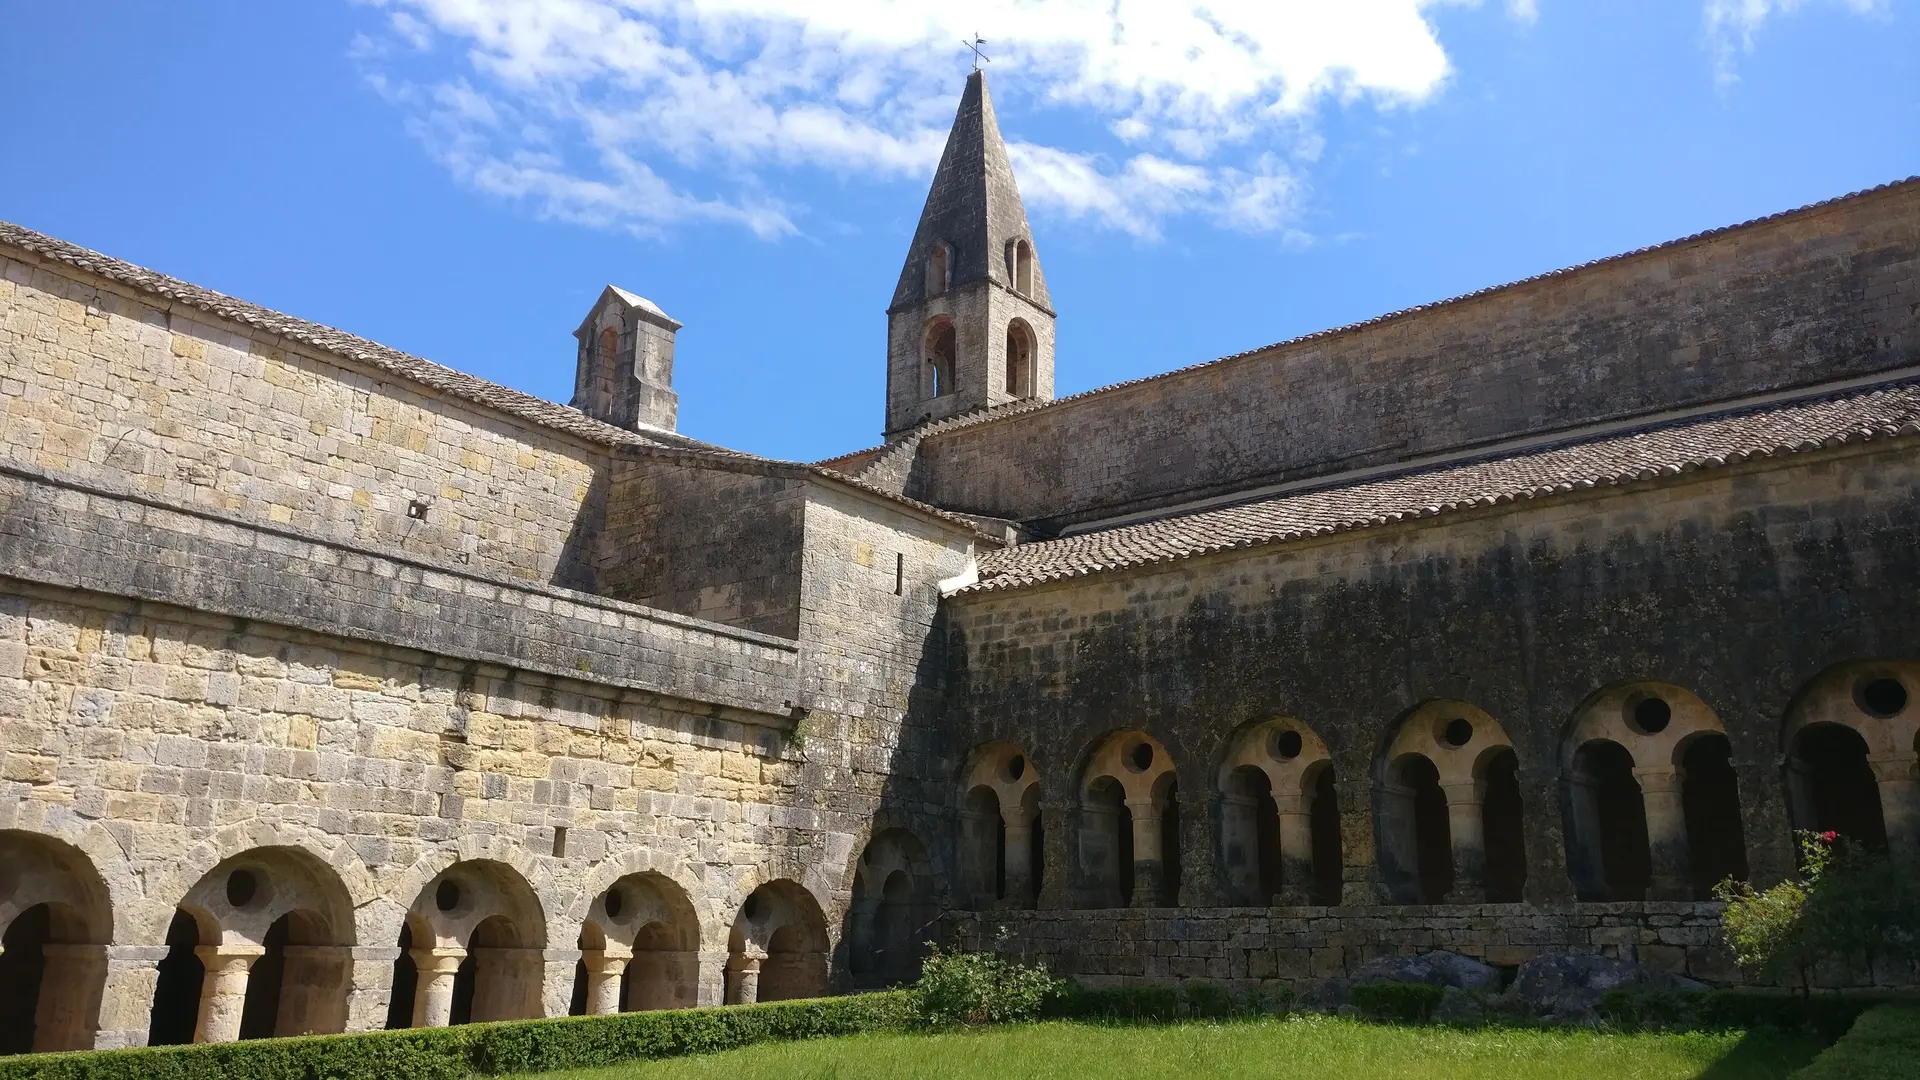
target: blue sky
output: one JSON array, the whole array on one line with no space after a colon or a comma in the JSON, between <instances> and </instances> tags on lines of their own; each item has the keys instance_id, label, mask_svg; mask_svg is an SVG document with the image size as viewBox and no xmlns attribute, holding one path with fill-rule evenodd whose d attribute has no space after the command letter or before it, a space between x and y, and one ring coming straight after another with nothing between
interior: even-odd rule
<instances>
[{"instance_id":1,"label":"blue sky","mask_svg":"<svg viewBox=\"0 0 1920 1080\"><path fill-rule=\"evenodd\" d=\"M675 374L684 433L766 455L810 460L875 443L882 418L885 308L968 64L957 37L975 29L990 40L990 86L1016 160L1059 319L1058 389L1064 394L1180 366L1920 173L1920 5L1908 0L1353 0L1343 3L986 0L967 6L908 0L545 0L408 0L278 3L0 0L0 40L12 105L0 149L0 217L559 401L572 389L572 330L605 283L645 294L683 322Z\"/></svg>"}]
</instances>

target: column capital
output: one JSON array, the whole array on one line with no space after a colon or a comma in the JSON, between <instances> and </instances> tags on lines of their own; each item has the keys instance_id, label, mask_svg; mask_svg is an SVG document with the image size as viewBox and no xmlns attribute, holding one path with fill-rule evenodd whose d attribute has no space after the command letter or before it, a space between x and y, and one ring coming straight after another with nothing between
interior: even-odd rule
<instances>
[{"instance_id":1,"label":"column capital","mask_svg":"<svg viewBox=\"0 0 1920 1080\"><path fill-rule=\"evenodd\" d=\"M1449 806L1470 805L1478 806L1484 799L1484 782L1476 779L1442 784L1440 786Z\"/></svg>"},{"instance_id":2,"label":"column capital","mask_svg":"<svg viewBox=\"0 0 1920 1080\"><path fill-rule=\"evenodd\" d=\"M1655 793L1667 794L1680 792L1684 777L1684 770L1677 766L1669 765L1656 765L1647 767L1635 766L1631 771L1641 787L1643 794Z\"/></svg>"},{"instance_id":3,"label":"column capital","mask_svg":"<svg viewBox=\"0 0 1920 1080\"><path fill-rule=\"evenodd\" d=\"M1914 783L1917 779L1915 773L1916 762L1913 753L1904 754L1869 754L1867 760L1880 784L1898 783Z\"/></svg>"},{"instance_id":4,"label":"column capital","mask_svg":"<svg viewBox=\"0 0 1920 1080\"><path fill-rule=\"evenodd\" d=\"M197 945L194 951L209 973L219 970L230 970L236 967L246 971L266 950L264 946L249 944Z\"/></svg>"},{"instance_id":5,"label":"column capital","mask_svg":"<svg viewBox=\"0 0 1920 1080\"><path fill-rule=\"evenodd\" d=\"M414 961L418 971L423 977L432 974L454 974L467 954L467 949L458 946L445 947L414 948L409 950L409 954Z\"/></svg>"},{"instance_id":6,"label":"column capital","mask_svg":"<svg viewBox=\"0 0 1920 1080\"><path fill-rule=\"evenodd\" d=\"M630 953L625 955L587 950L582 953L581 960L590 975L603 976L617 976L625 970L631 959Z\"/></svg>"},{"instance_id":7,"label":"column capital","mask_svg":"<svg viewBox=\"0 0 1920 1080\"><path fill-rule=\"evenodd\" d=\"M1137 820L1144 811L1156 814L1162 809L1159 800L1150 796L1141 799L1129 798L1124 800L1124 804Z\"/></svg>"}]
</instances>

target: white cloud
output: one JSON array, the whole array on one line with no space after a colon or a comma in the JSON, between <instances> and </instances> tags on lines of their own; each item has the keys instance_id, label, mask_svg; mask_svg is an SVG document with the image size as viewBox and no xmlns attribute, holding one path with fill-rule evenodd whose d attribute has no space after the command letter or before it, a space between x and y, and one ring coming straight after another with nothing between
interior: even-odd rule
<instances>
[{"instance_id":1,"label":"white cloud","mask_svg":"<svg viewBox=\"0 0 1920 1080\"><path fill-rule=\"evenodd\" d=\"M1110 154L1017 141L1011 148L1030 207L1152 238L1172 215L1199 214L1241 230L1291 229L1304 183L1297 171L1319 153L1311 116L1327 102L1388 108L1419 104L1443 87L1450 65L1426 12L1445 0L983 0L971 6L915 0L362 0L385 10L389 46L354 45L371 83L407 111L415 131L461 180L565 220L648 233L687 220L733 220L765 236L794 231L800 211L764 194L761 184L782 169L807 168L860 177L924 179L940 153L958 90L961 40L987 32L997 94L1106 129L1118 140ZM1535 0L1507 0L1506 11L1524 21L1536 17Z\"/></svg>"},{"instance_id":2,"label":"white cloud","mask_svg":"<svg viewBox=\"0 0 1920 1080\"><path fill-rule=\"evenodd\" d=\"M1704 16L1707 40L1714 55L1716 81L1723 89L1738 81L1736 61L1739 54L1752 52L1761 27L1775 14L1788 14L1814 3L1838 6L1860 15L1883 14L1887 9L1887 0L1705 0Z\"/></svg>"}]
</instances>

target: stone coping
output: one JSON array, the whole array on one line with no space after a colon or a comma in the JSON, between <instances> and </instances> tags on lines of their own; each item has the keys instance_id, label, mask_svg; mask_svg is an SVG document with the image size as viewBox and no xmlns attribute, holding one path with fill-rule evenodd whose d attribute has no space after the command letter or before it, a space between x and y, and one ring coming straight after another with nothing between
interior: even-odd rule
<instances>
[{"instance_id":1,"label":"stone coping","mask_svg":"<svg viewBox=\"0 0 1920 1080\"><path fill-rule=\"evenodd\" d=\"M799 642L553 586L512 581L414 556L385 552L81 482L10 464L0 466L0 573L45 585L84 589L246 619L637 691L698 714L783 730L792 727L801 710Z\"/></svg>"}]
</instances>

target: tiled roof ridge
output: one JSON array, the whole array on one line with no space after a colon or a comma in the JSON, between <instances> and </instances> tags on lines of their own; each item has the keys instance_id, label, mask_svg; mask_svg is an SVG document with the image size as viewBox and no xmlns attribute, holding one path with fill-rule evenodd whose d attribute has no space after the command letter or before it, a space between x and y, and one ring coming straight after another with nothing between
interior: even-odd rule
<instances>
[{"instance_id":1,"label":"tiled roof ridge","mask_svg":"<svg viewBox=\"0 0 1920 1080\"><path fill-rule=\"evenodd\" d=\"M677 453L690 460L798 474L804 472L838 482L979 532L971 522L925 503L858 481L843 473L813 465L781 461L726 448L663 430L637 432L595 419L578 410L425 359L327 325L298 318L145 268L10 222L0 221L0 243L166 300L312 347L561 433L604 446Z\"/></svg>"},{"instance_id":2,"label":"tiled roof ridge","mask_svg":"<svg viewBox=\"0 0 1920 1080\"><path fill-rule=\"evenodd\" d=\"M983 410L961 415L937 432L929 429L922 438L1009 417L1020 412L1048 409L1296 345L1357 332L1398 320L1573 274L1802 215L1920 183L1920 174L1739 222L1710 229L1405 308L1398 309L1353 322L1315 331L1193 364L1093 388L1045 402L1021 402L1027 409Z\"/></svg>"},{"instance_id":3,"label":"tiled roof ridge","mask_svg":"<svg viewBox=\"0 0 1920 1080\"><path fill-rule=\"evenodd\" d=\"M959 590L960 594L1007 590L1246 548L1260 547L1389 525L1406 521L1725 467L1746 461L1830 448L1877 439L1920 436L1920 378L1910 377L1869 387L1667 423L1495 457L1366 480L1356 484L1318 489L1005 549L980 558L980 582ZM1663 460L1628 460L1637 443L1677 442ZM1450 498L1425 489L1451 478L1466 481ZM1376 505L1360 510L1342 509L1337 503L1373 493ZM1574 476L1580 453L1624 460L1587 462L1588 469ZM1786 422L1793 432L1770 432L1767 421ZM1880 404L1879 415L1861 415Z\"/></svg>"}]
</instances>

